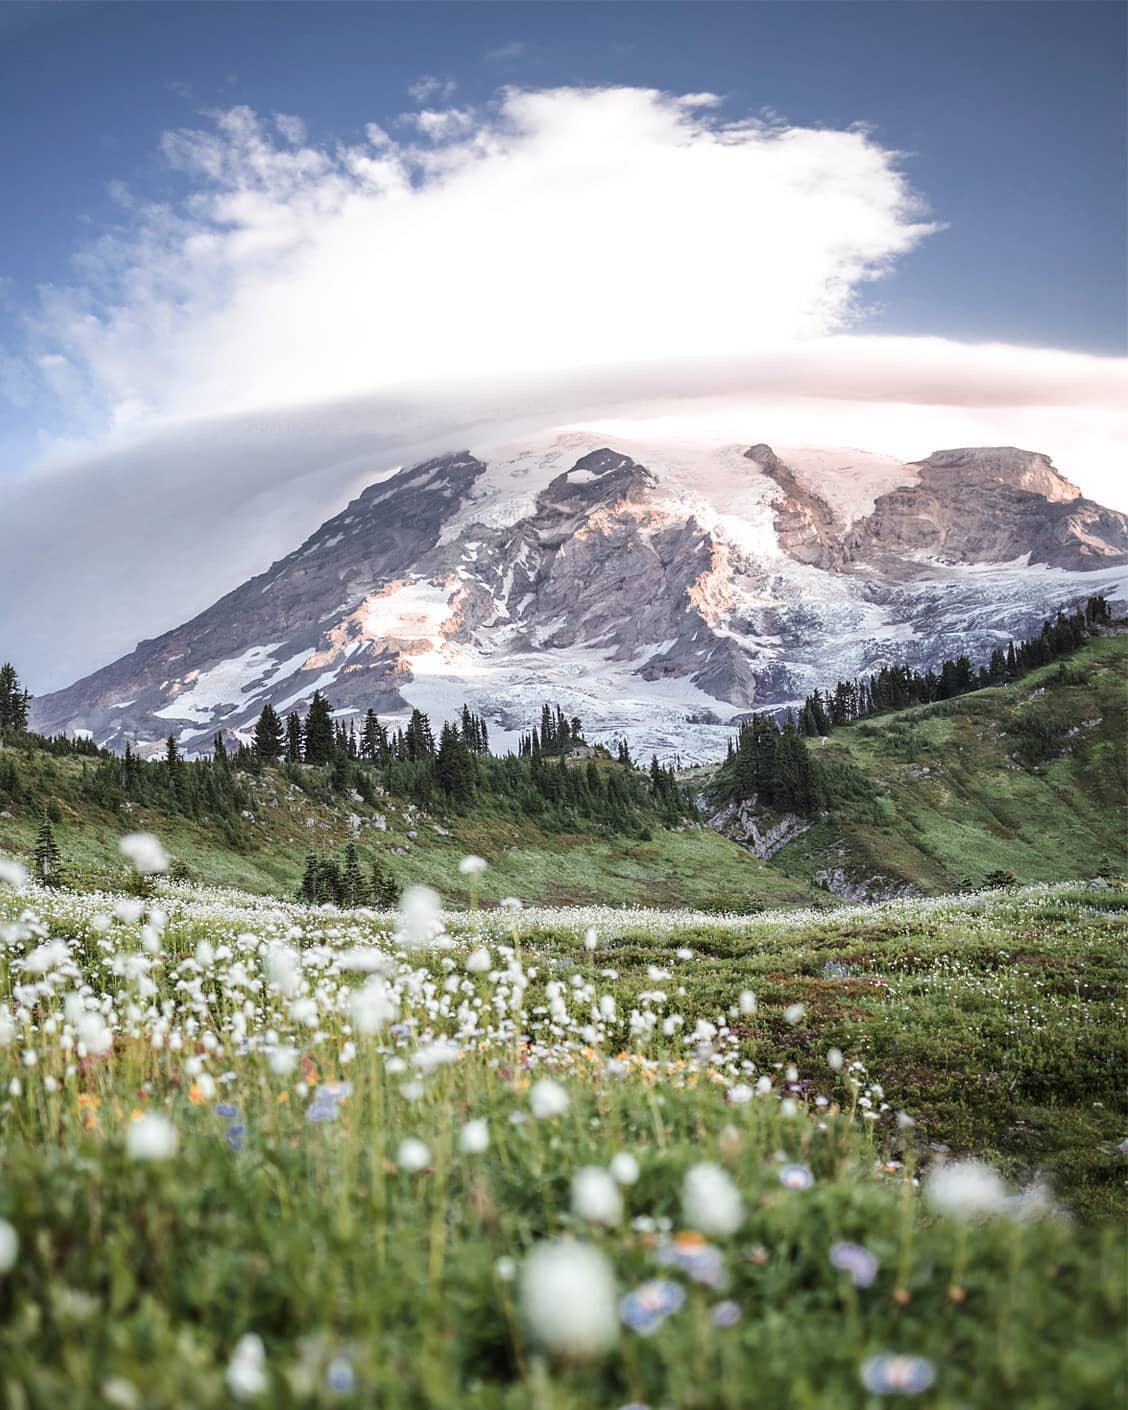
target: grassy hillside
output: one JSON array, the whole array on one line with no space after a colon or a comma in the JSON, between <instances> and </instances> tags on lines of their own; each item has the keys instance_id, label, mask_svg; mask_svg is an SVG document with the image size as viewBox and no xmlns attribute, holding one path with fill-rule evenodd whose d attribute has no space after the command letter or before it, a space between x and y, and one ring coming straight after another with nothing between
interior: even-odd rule
<instances>
[{"instance_id":1,"label":"grassy hillside","mask_svg":"<svg viewBox=\"0 0 1128 1410\"><path fill-rule=\"evenodd\" d=\"M155 831L193 880L277 895L293 894L309 850L332 855L354 836L364 866L377 857L399 885L427 880L455 902L468 899L457 861L471 851L491 862L480 891L487 902L512 894L542 904L640 904L745 911L759 907L832 901L831 893L869 899L907 889L939 894L1011 875L1022 883L1124 873L1128 634L1093 639L1068 659L1028 675L1020 682L860 721L808 746L831 777L851 779L831 811L767 862L705 827L652 828L648 840L605 832L559 832L481 801L466 813L427 814L400 798L379 797L369 806L356 793L341 795L311 773L299 784L278 770L238 775L249 803L240 816L194 818L125 801L113 806L97 801L87 784L97 761L0 746L0 849L29 859L44 810L51 816L71 884L86 887L120 883L125 875L116 844L124 831ZM13 770L18 782L13 795L2 786ZM697 769L691 782L700 789L709 773Z\"/></svg>"},{"instance_id":2,"label":"grassy hillside","mask_svg":"<svg viewBox=\"0 0 1128 1410\"><path fill-rule=\"evenodd\" d=\"M931 893L980 884L993 873L1011 872L1021 882L1088 877L1125 871L1126 738L1128 734L1128 635L1116 635L1089 642L1066 661L1033 672L1020 682L860 721L809 745L822 763L851 765L866 779L873 797L837 805L831 815L779 852L772 863L788 876L814 878L836 871L835 885L864 885L875 877Z\"/></svg>"},{"instance_id":3,"label":"grassy hillside","mask_svg":"<svg viewBox=\"0 0 1128 1410\"><path fill-rule=\"evenodd\" d=\"M705 827L653 831L651 840L543 831L533 820L516 821L483 808L461 815L428 815L403 800L382 799L372 808L353 795L345 799L304 791L274 769L244 778L253 800L233 839L230 826L124 803L119 810L97 805L86 796L82 780L95 761L3 748L0 759L14 764L19 780L20 800L0 802L0 850L28 861L44 809L49 811L70 884L85 888L124 883L126 873L117 845L124 831L153 830L194 881L290 896L298 885L307 852L337 853L354 834L363 866L376 857L401 886L424 880L455 902L468 900L466 879L458 873L458 861L470 851L491 861L478 892L486 902L513 894L543 904L640 904L741 910L833 899L800 877L787 877Z\"/></svg>"}]
</instances>

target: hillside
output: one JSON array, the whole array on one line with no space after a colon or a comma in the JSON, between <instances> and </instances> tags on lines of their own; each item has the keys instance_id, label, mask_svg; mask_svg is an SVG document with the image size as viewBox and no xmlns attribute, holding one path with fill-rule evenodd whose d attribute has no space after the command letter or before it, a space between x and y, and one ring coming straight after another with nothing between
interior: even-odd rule
<instances>
[{"instance_id":1,"label":"hillside","mask_svg":"<svg viewBox=\"0 0 1128 1410\"><path fill-rule=\"evenodd\" d=\"M124 830L156 831L191 879L280 896L295 892L309 851L336 856L354 838L365 874L375 860L399 886L426 880L456 902L469 896L457 862L471 852L491 862L479 891L487 903L512 894L543 904L641 904L739 910L846 899L875 899L904 892L939 893L1010 877L1026 883L1124 872L1126 685L1128 681L1128 635L1109 635L1015 683L857 721L805 746L833 783L835 798L826 814L807 819L750 806L712 814L719 831L689 823L616 834L586 824L564 829L500 808L487 796L465 811L424 810L403 796L335 792L323 771L301 769L236 772L239 806L225 814L192 816L122 798L109 806L92 784L99 761L0 747L0 848L29 859L43 811L49 812L71 883L84 887L120 882L124 874L116 843ZM703 795L716 772L696 769L686 776Z\"/></svg>"},{"instance_id":2,"label":"hillside","mask_svg":"<svg viewBox=\"0 0 1128 1410\"><path fill-rule=\"evenodd\" d=\"M1037 670L1015 683L861 720L807 743L820 764L840 774L848 769L854 797L841 796L828 813L773 854L772 865L788 876L818 882L851 899L870 899L907 890L935 893L979 885L994 874L1012 873L1021 883L1087 877L1125 870L1125 806L1128 795L1124 749L1128 720L1128 634L1094 639L1064 661ZM790 820L769 814L755 815L759 829L778 828Z\"/></svg>"},{"instance_id":3,"label":"hillside","mask_svg":"<svg viewBox=\"0 0 1128 1410\"><path fill-rule=\"evenodd\" d=\"M467 853L483 855L491 862L478 890L484 901L495 901L512 894L544 904L642 904L742 910L768 905L805 904L833 898L804 880L786 876L706 827L653 828L650 839L545 830L532 819L514 819L484 806L456 815L428 813L401 798L383 797L372 807L355 794L339 798L310 770L288 775L277 769L239 776L250 797L235 826L223 818L193 818L124 801L115 809L91 800L89 786L97 761L0 746L0 849L29 861L42 813L48 810L70 884L84 887L123 883L127 874L117 846L122 832L144 829L158 833L171 855L194 880L267 894L291 895L300 882L307 853L337 854L353 836L365 870L375 858L400 887L420 880L437 887L452 901L465 901L470 893L457 865ZM304 772L307 791L292 780ZM14 772L17 798L9 793Z\"/></svg>"}]
</instances>

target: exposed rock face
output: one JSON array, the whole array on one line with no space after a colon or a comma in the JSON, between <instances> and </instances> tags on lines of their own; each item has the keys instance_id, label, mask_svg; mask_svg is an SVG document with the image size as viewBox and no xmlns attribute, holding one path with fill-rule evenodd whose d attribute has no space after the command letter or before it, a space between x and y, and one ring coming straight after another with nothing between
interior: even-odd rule
<instances>
[{"instance_id":1,"label":"exposed rock face","mask_svg":"<svg viewBox=\"0 0 1128 1410\"><path fill-rule=\"evenodd\" d=\"M768 818L757 813L754 803L743 801L726 805L710 812L706 819L708 826L733 840L759 858L769 860L791 842L815 825L812 820L793 815L778 815ZM698 799L699 805L706 808L709 802L703 797Z\"/></svg>"},{"instance_id":2,"label":"exposed rock face","mask_svg":"<svg viewBox=\"0 0 1128 1410\"><path fill-rule=\"evenodd\" d=\"M878 499L873 514L855 525L845 541L850 562L882 562L888 567L899 560L908 572L916 572L920 557L938 558L949 563L1006 562L1029 554L1029 563L1076 569L1123 562L1128 551L1128 519L1084 499L1079 489L1059 474L1046 456L1008 447L939 451L918 464L919 482L894 490Z\"/></svg>"},{"instance_id":3,"label":"exposed rock face","mask_svg":"<svg viewBox=\"0 0 1128 1410\"><path fill-rule=\"evenodd\" d=\"M814 882L825 889L845 900L857 903L870 904L910 897L918 894L911 884L892 882L889 877L879 874L861 878L849 874L845 868L838 866L816 870L813 875Z\"/></svg>"},{"instance_id":4,"label":"exposed rock face","mask_svg":"<svg viewBox=\"0 0 1128 1410\"><path fill-rule=\"evenodd\" d=\"M771 502L775 512L774 529L781 548L797 561L826 569L840 569L846 563L845 526L822 497L801 483L794 470L783 462L768 445L759 444L746 451L747 457L757 463L780 487L783 493Z\"/></svg>"},{"instance_id":5,"label":"exposed rock face","mask_svg":"<svg viewBox=\"0 0 1128 1410\"><path fill-rule=\"evenodd\" d=\"M1083 498L1043 455L1007 448L943 451L910 465L856 451L774 451L770 446L680 448L630 442L610 447L585 432L570 432L520 447L440 456L372 484L294 551L196 617L67 689L33 702L33 724L46 732L89 730L100 743L154 747L172 732L189 752L207 749L218 728L244 735L268 700L281 712L304 708L317 688L345 718L371 707L394 721L416 705L442 720L467 701L489 718L494 745L503 747L535 721L546 698L581 716L593 737L627 735L636 754L704 760L722 753L732 724L751 709L790 704L816 687L901 659L922 667L950 655L985 656L1003 633L1026 635L1056 608L1098 591L1117 599L1128 593L1128 519Z\"/></svg>"}]
</instances>

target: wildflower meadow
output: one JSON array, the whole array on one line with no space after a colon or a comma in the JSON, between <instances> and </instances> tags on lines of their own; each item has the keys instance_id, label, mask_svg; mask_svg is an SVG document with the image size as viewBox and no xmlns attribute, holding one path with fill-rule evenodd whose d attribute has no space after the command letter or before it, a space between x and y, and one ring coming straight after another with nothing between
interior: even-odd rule
<instances>
[{"instance_id":1,"label":"wildflower meadow","mask_svg":"<svg viewBox=\"0 0 1128 1410\"><path fill-rule=\"evenodd\" d=\"M826 912L723 915L602 908L545 910L518 903L446 913L436 892L414 887L396 912L319 909L164 881L158 842L134 837L124 849L139 873L132 894L81 894L33 888L11 862L0 874L0 1401L14 1410L255 1406L497 1407L501 1410L927 1406L1079 1410L1116 1404L1124 1384L1124 1193L1122 924L1128 897L1118 886L1046 886Z\"/></svg>"}]
</instances>

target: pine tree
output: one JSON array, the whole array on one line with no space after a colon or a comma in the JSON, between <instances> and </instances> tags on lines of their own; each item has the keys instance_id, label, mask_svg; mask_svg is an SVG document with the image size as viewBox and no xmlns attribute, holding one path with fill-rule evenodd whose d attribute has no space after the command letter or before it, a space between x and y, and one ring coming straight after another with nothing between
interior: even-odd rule
<instances>
[{"instance_id":1,"label":"pine tree","mask_svg":"<svg viewBox=\"0 0 1128 1410\"><path fill-rule=\"evenodd\" d=\"M341 900L343 905L353 908L366 904L368 897L368 889L361 871L355 844L350 841L346 846L344 855L345 859L342 877L342 885Z\"/></svg>"},{"instance_id":2,"label":"pine tree","mask_svg":"<svg viewBox=\"0 0 1128 1410\"><path fill-rule=\"evenodd\" d=\"M296 712L289 712L286 721L286 760L290 763L300 763L303 756L303 731L300 715Z\"/></svg>"},{"instance_id":3,"label":"pine tree","mask_svg":"<svg viewBox=\"0 0 1128 1410\"><path fill-rule=\"evenodd\" d=\"M19 732L26 731L30 696L22 687L14 667L10 662L5 662L0 668L0 730L9 730Z\"/></svg>"},{"instance_id":4,"label":"pine tree","mask_svg":"<svg viewBox=\"0 0 1128 1410\"><path fill-rule=\"evenodd\" d=\"M310 851L307 855L301 884L298 891L299 899L312 903L317 903L319 860L316 853Z\"/></svg>"},{"instance_id":5,"label":"pine tree","mask_svg":"<svg viewBox=\"0 0 1128 1410\"><path fill-rule=\"evenodd\" d=\"M319 691L315 691L311 700L305 724L304 759L308 764L326 764L332 762L335 752L335 733L328 700Z\"/></svg>"},{"instance_id":6,"label":"pine tree","mask_svg":"<svg viewBox=\"0 0 1128 1410\"><path fill-rule=\"evenodd\" d=\"M430 721L427 716L417 709L413 709L404 738L404 744L407 760L414 762L435 758L436 748Z\"/></svg>"},{"instance_id":7,"label":"pine tree","mask_svg":"<svg viewBox=\"0 0 1128 1410\"><path fill-rule=\"evenodd\" d=\"M317 892L316 900L320 904L331 902L338 905L342 903L343 881L339 864L332 858L320 861L318 869Z\"/></svg>"},{"instance_id":8,"label":"pine tree","mask_svg":"<svg viewBox=\"0 0 1128 1410\"><path fill-rule=\"evenodd\" d=\"M225 743L223 738L222 731L217 731L214 737L213 754L215 764L219 767L225 769L229 767L229 759Z\"/></svg>"},{"instance_id":9,"label":"pine tree","mask_svg":"<svg viewBox=\"0 0 1128 1410\"><path fill-rule=\"evenodd\" d=\"M386 730L379 720L374 710L370 708L366 713L359 746L360 757L384 765L387 761L388 749L388 739Z\"/></svg>"},{"instance_id":10,"label":"pine tree","mask_svg":"<svg viewBox=\"0 0 1128 1410\"><path fill-rule=\"evenodd\" d=\"M475 767L472 755L455 727L447 722L442 728L439 748L435 763L435 780L439 787L455 803L469 802L473 792Z\"/></svg>"},{"instance_id":11,"label":"pine tree","mask_svg":"<svg viewBox=\"0 0 1128 1410\"><path fill-rule=\"evenodd\" d=\"M371 901L373 906L380 909L392 909L397 905L399 898L399 889L394 880L383 868L377 857L371 863Z\"/></svg>"},{"instance_id":12,"label":"pine tree","mask_svg":"<svg viewBox=\"0 0 1128 1410\"><path fill-rule=\"evenodd\" d=\"M38 832L35 845L33 863L34 874L39 882L46 886L55 887L63 885L63 875L61 863L61 853L55 840L49 818L44 814Z\"/></svg>"},{"instance_id":13,"label":"pine tree","mask_svg":"<svg viewBox=\"0 0 1128 1410\"><path fill-rule=\"evenodd\" d=\"M265 702L254 732L254 751L259 760L265 763L275 762L282 757L286 746L284 729L280 718L270 702Z\"/></svg>"}]
</instances>

